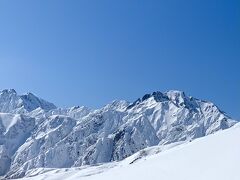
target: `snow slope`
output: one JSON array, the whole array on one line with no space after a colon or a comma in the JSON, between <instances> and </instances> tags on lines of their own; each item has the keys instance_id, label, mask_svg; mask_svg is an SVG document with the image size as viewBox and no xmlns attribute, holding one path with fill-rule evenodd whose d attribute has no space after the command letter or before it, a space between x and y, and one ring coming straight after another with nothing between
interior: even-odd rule
<instances>
[{"instance_id":1,"label":"snow slope","mask_svg":"<svg viewBox=\"0 0 240 180\"><path fill-rule=\"evenodd\" d=\"M98 166L77 168L61 169L37 169L27 172L27 177L23 180L57 180L61 179L68 180L75 180L79 179L84 180L112 180L133 179L144 180L148 179L155 180L161 179L168 180L225 180L239 180L240 178L239 166L240 160L240 141L238 140L240 136L240 123L231 128L202 138L197 139L191 142L179 145L167 150L160 152L162 147L153 147L141 151L120 162L109 163Z\"/></svg>"}]
</instances>

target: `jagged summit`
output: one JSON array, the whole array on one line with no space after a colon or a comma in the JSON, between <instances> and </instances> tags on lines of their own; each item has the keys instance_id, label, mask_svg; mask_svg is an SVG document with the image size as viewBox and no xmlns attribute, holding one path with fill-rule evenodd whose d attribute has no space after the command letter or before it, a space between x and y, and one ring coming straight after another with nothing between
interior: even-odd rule
<instances>
[{"instance_id":1,"label":"jagged summit","mask_svg":"<svg viewBox=\"0 0 240 180\"><path fill-rule=\"evenodd\" d=\"M15 89L5 89L1 91L0 94L16 94L17 92L16 93Z\"/></svg>"},{"instance_id":2,"label":"jagged summit","mask_svg":"<svg viewBox=\"0 0 240 180\"><path fill-rule=\"evenodd\" d=\"M145 94L142 98L138 98L137 100L132 103L130 103L128 107L127 108L127 109L131 109L132 108L136 105L140 104L140 103L145 101L151 98L152 98L157 102L159 102L168 101L169 99L167 95L159 91L155 91L157 92L154 92L150 94Z\"/></svg>"},{"instance_id":3,"label":"jagged summit","mask_svg":"<svg viewBox=\"0 0 240 180\"><path fill-rule=\"evenodd\" d=\"M163 93L159 91L154 92L149 94L145 94L142 98L138 98L137 100L132 103L131 102L127 108L128 109L130 109L137 105L143 103L147 103L145 102L153 100L157 103L170 102L170 101L179 107L184 107L192 110L196 110L201 102L210 103L210 102L205 101L194 98L190 96L187 96L184 91L172 90L171 90Z\"/></svg>"},{"instance_id":4,"label":"jagged summit","mask_svg":"<svg viewBox=\"0 0 240 180\"><path fill-rule=\"evenodd\" d=\"M44 110L48 111L52 109L54 109L57 107L52 103L48 102L38 97L31 93L29 93L22 95L18 95L16 91L13 89L7 89L0 91L0 112L13 113L26 113L34 110L40 107L41 108Z\"/></svg>"},{"instance_id":5,"label":"jagged summit","mask_svg":"<svg viewBox=\"0 0 240 180\"><path fill-rule=\"evenodd\" d=\"M24 106L26 109L26 110L30 112L31 111L39 107L43 109L48 111L49 110L54 109L57 107L52 103L48 102L40 98L39 98L33 94L32 93L28 93L24 95L22 95L20 96L23 101Z\"/></svg>"}]
</instances>

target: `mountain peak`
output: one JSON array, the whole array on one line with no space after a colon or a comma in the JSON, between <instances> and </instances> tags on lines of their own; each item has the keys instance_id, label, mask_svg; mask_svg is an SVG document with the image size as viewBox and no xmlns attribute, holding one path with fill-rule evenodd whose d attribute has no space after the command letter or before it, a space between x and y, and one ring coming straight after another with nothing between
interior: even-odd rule
<instances>
[{"instance_id":1,"label":"mountain peak","mask_svg":"<svg viewBox=\"0 0 240 180\"><path fill-rule=\"evenodd\" d=\"M172 91L168 91L165 93L163 93L159 91L155 91L151 93L146 94L141 98L139 98L128 106L127 109L129 109L136 105L149 99L153 97L156 102L161 102L168 101L172 100L177 99L180 97L182 98L186 96L184 92L175 90L170 90Z\"/></svg>"},{"instance_id":2,"label":"mountain peak","mask_svg":"<svg viewBox=\"0 0 240 180\"><path fill-rule=\"evenodd\" d=\"M48 111L49 110L54 109L57 107L52 103L48 102L42 99L37 97L37 96L32 93L28 92L30 93L24 94L26 95L22 95L19 97L23 100L23 104L26 110L30 112L31 111L39 107L43 109Z\"/></svg>"},{"instance_id":3,"label":"mountain peak","mask_svg":"<svg viewBox=\"0 0 240 180\"><path fill-rule=\"evenodd\" d=\"M174 90L170 90L165 93L169 98L169 99L174 100L181 98L182 99L186 98L187 96L184 91Z\"/></svg>"},{"instance_id":4,"label":"mountain peak","mask_svg":"<svg viewBox=\"0 0 240 180\"><path fill-rule=\"evenodd\" d=\"M5 89L1 91L0 92L0 112L11 113L24 113L29 112L39 107L43 109L48 111L49 110L54 109L57 107L55 105L40 98L29 92L29 93L22 95L18 95L16 91L13 89Z\"/></svg>"},{"instance_id":5,"label":"mountain peak","mask_svg":"<svg viewBox=\"0 0 240 180\"><path fill-rule=\"evenodd\" d=\"M14 90L16 89L5 89L1 91L0 92L2 94L16 94L18 93Z\"/></svg>"}]
</instances>

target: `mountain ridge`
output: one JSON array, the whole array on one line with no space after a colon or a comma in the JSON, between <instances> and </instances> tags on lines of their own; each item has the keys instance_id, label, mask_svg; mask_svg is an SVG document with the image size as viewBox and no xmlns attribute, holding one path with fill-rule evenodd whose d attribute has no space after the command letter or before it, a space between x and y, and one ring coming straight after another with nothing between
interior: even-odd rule
<instances>
[{"instance_id":1,"label":"mountain ridge","mask_svg":"<svg viewBox=\"0 0 240 180\"><path fill-rule=\"evenodd\" d=\"M13 89L5 89L1 91L0 92L0 112L13 113L25 113L30 112L34 110L39 107L40 107L43 109L49 111L47 110L55 109L56 107L54 104L37 97L37 96L29 92L25 94L21 95L18 95L16 91Z\"/></svg>"},{"instance_id":2,"label":"mountain ridge","mask_svg":"<svg viewBox=\"0 0 240 180\"><path fill-rule=\"evenodd\" d=\"M162 93L158 91L145 95L132 103L122 100L110 103L99 109L92 110L83 106L78 106L70 108L58 108L50 103L45 106L41 107L38 101L30 101L31 109L26 106L20 106L25 108L26 111L19 111L19 106L11 105L9 115L3 114L0 117L0 174L8 178L15 178L24 177L25 173L31 169L43 167L46 168L58 168L75 167L122 160L145 148L158 145L165 145L182 141L190 141L197 138L202 137L233 126L237 121L233 120L212 103L188 96L184 92L173 90ZM4 96L16 100L19 96L11 89L10 96ZM18 142L14 148L10 148L10 142ZM10 126L6 127L6 120L13 122ZM1 101L5 100L9 105L9 99L0 98ZM14 119L16 113L22 115ZM44 102L48 102L39 98L36 99ZM13 110L16 106L17 111Z\"/></svg>"}]
</instances>

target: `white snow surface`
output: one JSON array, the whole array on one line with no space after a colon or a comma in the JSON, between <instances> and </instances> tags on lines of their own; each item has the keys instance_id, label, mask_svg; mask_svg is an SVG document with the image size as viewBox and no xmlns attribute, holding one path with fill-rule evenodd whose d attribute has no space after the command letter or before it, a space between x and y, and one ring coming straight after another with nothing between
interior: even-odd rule
<instances>
[{"instance_id":1,"label":"white snow surface","mask_svg":"<svg viewBox=\"0 0 240 180\"><path fill-rule=\"evenodd\" d=\"M238 123L233 127L223 131L204 137L194 140L191 142L178 145L157 146L145 149L131 156L120 162L107 163L102 165L89 167L89 166L78 168L48 169L40 168L42 169L34 169L27 172L24 180L79 180L77 179L86 180L113 180L131 179L144 180L148 179L155 180L161 179L168 180L225 180L239 180L240 176L239 170L240 154L239 156L240 148L240 141L238 140L240 136L240 124Z\"/></svg>"},{"instance_id":2,"label":"white snow surface","mask_svg":"<svg viewBox=\"0 0 240 180\"><path fill-rule=\"evenodd\" d=\"M165 149L171 145L190 141L231 127L238 122L233 120L212 103L187 96L184 92L178 91L169 91L164 93L158 92L147 94L132 103L125 101L114 101L100 109L92 110L83 106L78 106L67 108L58 108L51 103L41 99L30 93L23 95L18 95L15 90L4 90L0 92L0 175L6 178L20 178L24 176L33 169L40 168L84 168L90 165L94 165L118 161L125 159L143 149L155 146L161 146L161 149Z\"/></svg>"}]
</instances>

